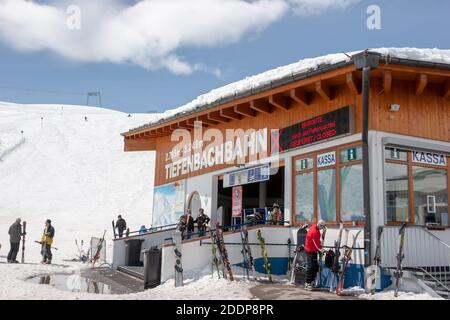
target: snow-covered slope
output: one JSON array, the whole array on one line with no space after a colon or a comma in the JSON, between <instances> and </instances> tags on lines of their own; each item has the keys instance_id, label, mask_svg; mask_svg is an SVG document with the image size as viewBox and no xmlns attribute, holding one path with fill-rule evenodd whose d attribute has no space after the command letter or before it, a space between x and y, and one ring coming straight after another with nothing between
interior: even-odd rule
<instances>
[{"instance_id":1,"label":"snow-covered slope","mask_svg":"<svg viewBox=\"0 0 450 320\"><path fill-rule=\"evenodd\" d=\"M28 222L27 249L27 258L37 262L39 258L39 245L32 240L38 240L43 229L44 221L48 218L52 219L56 231L55 246L60 250L55 253L55 259L72 258L76 251L75 239L88 241L91 236L100 236L107 229L107 240L112 237L111 219L116 218L118 213L122 213L131 228L136 229L143 224L149 226L153 192L154 154L149 152L127 153L123 152L123 142L120 132L152 120L155 115L143 114L133 114L131 118L126 114L112 110L82 106L54 105L20 105L0 102L0 242L3 246L0 255L5 256L9 246L8 227L18 216ZM108 244L108 255L111 254L111 240ZM20 144L22 138L21 131L23 129L24 143ZM13 151L5 154L11 147Z\"/></svg>"}]
</instances>

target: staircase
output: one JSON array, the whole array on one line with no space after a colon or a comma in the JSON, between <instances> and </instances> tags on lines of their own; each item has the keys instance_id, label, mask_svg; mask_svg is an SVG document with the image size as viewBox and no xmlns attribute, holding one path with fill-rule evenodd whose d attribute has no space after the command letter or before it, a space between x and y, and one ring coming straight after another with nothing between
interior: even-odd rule
<instances>
[{"instance_id":1,"label":"staircase","mask_svg":"<svg viewBox=\"0 0 450 320\"><path fill-rule=\"evenodd\" d=\"M439 295L446 299L450 299L450 268L420 268L414 271L416 276L422 280L425 285L426 285Z\"/></svg>"},{"instance_id":2,"label":"staircase","mask_svg":"<svg viewBox=\"0 0 450 320\"><path fill-rule=\"evenodd\" d=\"M440 296L446 299L450 299L450 246L428 231L426 228L418 226L408 226L406 229L404 247L404 259L402 263L402 267L412 271L418 279L422 280L424 284ZM396 258L399 244L399 227L387 226L384 227L381 239L381 266L385 268L395 269L397 262Z\"/></svg>"}]
</instances>

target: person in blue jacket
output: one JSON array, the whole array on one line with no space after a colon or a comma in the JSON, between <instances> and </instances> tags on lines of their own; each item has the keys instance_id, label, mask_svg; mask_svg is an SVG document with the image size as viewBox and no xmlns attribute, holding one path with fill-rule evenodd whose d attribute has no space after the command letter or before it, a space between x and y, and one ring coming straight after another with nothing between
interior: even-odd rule
<instances>
[{"instance_id":1,"label":"person in blue jacket","mask_svg":"<svg viewBox=\"0 0 450 320\"><path fill-rule=\"evenodd\" d=\"M147 233L148 230L146 229L145 225L142 225L139 230L139 234L143 234Z\"/></svg>"}]
</instances>

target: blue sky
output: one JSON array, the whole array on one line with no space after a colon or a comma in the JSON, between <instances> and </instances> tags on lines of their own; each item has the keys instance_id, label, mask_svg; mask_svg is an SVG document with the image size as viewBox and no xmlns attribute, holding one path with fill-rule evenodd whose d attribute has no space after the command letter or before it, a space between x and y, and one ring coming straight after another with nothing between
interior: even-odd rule
<instances>
[{"instance_id":1,"label":"blue sky","mask_svg":"<svg viewBox=\"0 0 450 320\"><path fill-rule=\"evenodd\" d=\"M221 76L200 70L185 74L174 73L166 68L147 69L138 64L129 62L88 62L65 57L53 50L19 50L0 37L0 100L22 103L48 103L85 104L87 91L101 91L103 105L126 112L145 112L151 110L161 111L179 106L212 89L257 73L279 66L291 63L303 58L338 52L346 52L373 47L433 47L450 49L450 20L448 16L450 9L450 1L444 0L414 1L399 0L381 1L366 1L362 0L343 9L328 10L318 15L297 15L290 11L258 32L250 30L237 41L225 44L180 46L173 52L185 61L200 63L208 68L220 70ZM370 31L366 26L366 8L372 4L380 5L382 29Z\"/></svg>"}]
</instances>

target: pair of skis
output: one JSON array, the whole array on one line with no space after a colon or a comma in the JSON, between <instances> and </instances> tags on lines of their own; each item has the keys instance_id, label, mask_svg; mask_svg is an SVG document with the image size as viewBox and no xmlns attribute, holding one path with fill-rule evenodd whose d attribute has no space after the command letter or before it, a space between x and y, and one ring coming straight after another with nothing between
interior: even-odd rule
<instances>
[{"instance_id":1,"label":"pair of skis","mask_svg":"<svg viewBox=\"0 0 450 320\"><path fill-rule=\"evenodd\" d=\"M271 267L271 265L268 259L268 255L265 244L265 240L262 236L261 230L257 230L256 232L257 238L258 239L261 250L261 256L262 254L264 268L266 272L268 275L269 281L272 282Z\"/></svg>"},{"instance_id":2,"label":"pair of skis","mask_svg":"<svg viewBox=\"0 0 450 320\"><path fill-rule=\"evenodd\" d=\"M216 269L219 278L220 280L220 267L221 263L218 257L217 256L217 249L218 251L217 242L217 238L215 232L214 233L210 226L208 229L210 235L211 247L211 257L212 255L211 262L211 266L212 276L214 276L214 272ZM223 277L226 278L226 274L223 268Z\"/></svg>"},{"instance_id":3,"label":"pair of skis","mask_svg":"<svg viewBox=\"0 0 450 320\"><path fill-rule=\"evenodd\" d=\"M250 279L250 271L252 274L252 276L255 281L256 279L255 270L253 258L251 251L251 250L248 239L248 230L246 225L242 225L240 231L242 245L243 263L244 271L244 275L246 275L247 279Z\"/></svg>"},{"instance_id":4,"label":"pair of skis","mask_svg":"<svg viewBox=\"0 0 450 320\"><path fill-rule=\"evenodd\" d=\"M230 281L234 281L234 278L231 267L228 257L228 254L225 246L222 227L217 222L216 227L216 241L217 247L221 258L223 269L224 267L224 276L227 276Z\"/></svg>"},{"instance_id":5,"label":"pair of skis","mask_svg":"<svg viewBox=\"0 0 450 320\"><path fill-rule=\"evenodd\" d=\"M95 253L92 259L92 267L94 267L96 262L97 262L100 257L100 254L103 247L104 241L105 243L105 238L106 230L105 230L101 239L97 245L97 248Z\"/></svg>"},{"instance_id":6,"label":"pair of skis","mask_svg":"<svg viewBox=\"0 0 450 320\"><path fill-rule=\"evenodd\" d=\"M355 247L357 238L361 232L361 230L360 230L353 236L353 240L351 246L347 245L349 229L346 229L346 242L345 240L346 245L344 247L344 254L342 260L342 267L340 272L339 279L336 290L336 294L338 295L342 295L343 291L344 284L345 278L350 260L352 255L353 249Z\"/></svg>"},{"instance_id":7,"label":"pair of skis","mask_svg":"<svg viewBox=\"0 0 450 320\"><path fill-rule=\"evenodd\" d=\"M340 270L340 263L339 265L340 259L340 252L341 242L343 230L343 225L341 222L338 237L334 242L334 257L332 266L331 271L333 274L331 279L330 288L330 292L333 292L334 286L335 284L337 288L337 286L339 270Z\"/></svg>"},{"instance_id":8,"label":"pair of skis","mask_svg":"<svg viewBox=\"0 0 450 320\"><path fill-rule=\"evenodd\" d=\"M26 225L27 225L26 221L23 221L22 224L22 248L21 263L25 263L25 245Z\"/></svg>"},{"instance_id":9,"label":"pair of skis","mask_svg":"<svg viewBox=\"0 0 450 320\"><path fill-rule=\"evenodd\" d=\"M403 275L403 271L402 264L404 257L403 248L404 250L404 243L406 228L406 223L403 223L399 230L399 247L398 252L396 256L397 260L397 267L395 273L394 271L395 282L395 286L394 297L398 297L398 293L400 284L400 281Z\"/></svg>"}]
</instances>

